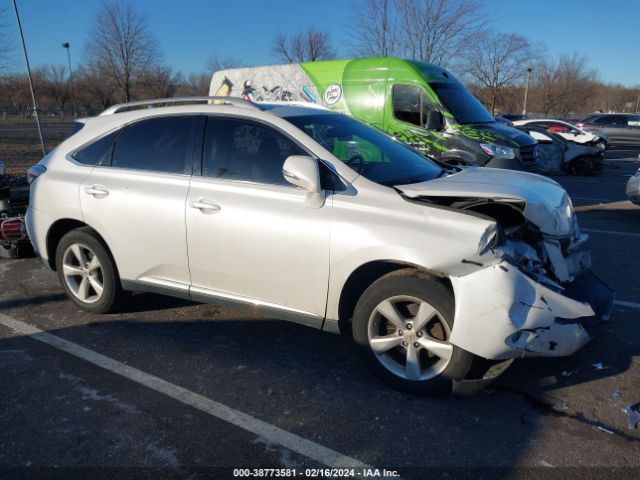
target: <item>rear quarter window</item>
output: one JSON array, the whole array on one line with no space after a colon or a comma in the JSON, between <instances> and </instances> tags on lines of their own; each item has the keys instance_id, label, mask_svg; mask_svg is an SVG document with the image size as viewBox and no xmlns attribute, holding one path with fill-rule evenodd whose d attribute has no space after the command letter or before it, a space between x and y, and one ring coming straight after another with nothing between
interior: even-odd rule
<instances>
[{"instance_id":1,"label":"rear quarter window","mask_svg":"<svg viewBox=\"0 0 640 480\"><path fill-rule=\"evenodd\" d=\"M106 153L110 148L120 132L119 130L98 139L74 152L72 156L76 162L86 165L96 165L101 162Z\"/></svg>"}]
</instances>

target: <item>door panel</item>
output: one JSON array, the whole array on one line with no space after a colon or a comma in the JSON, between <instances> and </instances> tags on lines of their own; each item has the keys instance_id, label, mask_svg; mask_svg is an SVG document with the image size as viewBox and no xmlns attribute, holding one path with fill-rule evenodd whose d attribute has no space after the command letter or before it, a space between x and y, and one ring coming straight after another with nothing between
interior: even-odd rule
<instances>
[{"instance_id":1,"label":"door panel","mask_svg":"<svg viewBox=\"0 0 640 480\"><path fill-rule=\"evenodd\" d=\"M282 175L282 166L287 156L306 153L289 137L267 125L246 119L213 117L208 117L203 146L202 176L192 176L187 202L187 237L192 285L191 290L193 295L208 294L258 303L288 311L315 316L320 323L325 312L329 267L329 236L331 205L327 199L320 204L309 201L307 192L288 183Z\"/></svg>"},{"instance_id":2,"label":"door panel","mask_svg":"<svg viewBox=\"0 0 640 480\"><path fill-rule=\"evenodd\" d=\"M105 240L115 259L121 278L129 280L139 280L186 289L190 281L188 267L185 225L185 201L189 186L189 176L127 170L104 167L96 167L81 186L80 193L81 204L85 222L96 230ZM91 194L88 189L105 190L108 194Z\"/></svg>"},{"instance_id":3,"label":"door panel","mask_svg":"<svg viewBox=\"0 0 640 480\"><path fill-rule=\"evenodd\" d=\"M302 189L193 177L187 203L198 202L217 206L211 210L187 206L187 235L193 291L236 296L323 317L325 312L329 267L329 255L330 197L320 209L306 205L307 194Z\"/></svg>"},{"instance_id":4,"label":"door panel","mask_svg":"<svg viewBox=\"0 0 640 480\"><path fill-rule=\"evenodd\" d=\"M193 164L196 133L204 118L196 115L175 115L171 116L153 116L127 125L101 157L99 164L81 185L80 199L84 220L104 238L114 257L122 280L139 281L179 290L184 295L190 283L186 241L185 206Z\"/></svg>"}]
</instances>

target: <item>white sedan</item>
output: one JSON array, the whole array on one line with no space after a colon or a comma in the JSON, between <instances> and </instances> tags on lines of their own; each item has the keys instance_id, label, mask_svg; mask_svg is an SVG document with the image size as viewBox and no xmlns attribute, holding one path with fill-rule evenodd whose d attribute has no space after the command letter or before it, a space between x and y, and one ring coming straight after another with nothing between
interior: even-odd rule
<instances>
[{"instance_id":1,"label":"white sedan","mask_svg":"<svg viewBox=\"0 0 640 480\"><path fill-rule=\"evenodd\" d=\"M543 127L567 140L582 144L594 146L602 151L606 150L608 142L606 136L600 132L587 131L567 122L555 119L527 119L513 122L514 126L534 125Z\"/></svg>"}]
</instances>

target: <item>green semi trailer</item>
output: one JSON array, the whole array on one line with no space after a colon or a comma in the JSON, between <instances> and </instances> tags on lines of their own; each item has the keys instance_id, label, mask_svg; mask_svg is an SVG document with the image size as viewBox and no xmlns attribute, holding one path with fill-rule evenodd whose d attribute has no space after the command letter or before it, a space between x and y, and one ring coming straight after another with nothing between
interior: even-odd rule
<instances>
[{"instance_id":1,"label":"green semi trailer","mask_svg":"<svg viewBox=\"0 0 640 480\"><path fill-rule=\"evenodd\" d=\"M483 166L514 169L535 170L537 159L536 140L519 130L496 122L494 118L472 94L448 70L435 65L416 61L385 57L363 59L327 61L222 70L213 74L209 95L222 96L240 96L255 102L304 102L313 103L356 118L378 128L411 145L425 154L450 164Z\"/></svg>"}]
</instances>

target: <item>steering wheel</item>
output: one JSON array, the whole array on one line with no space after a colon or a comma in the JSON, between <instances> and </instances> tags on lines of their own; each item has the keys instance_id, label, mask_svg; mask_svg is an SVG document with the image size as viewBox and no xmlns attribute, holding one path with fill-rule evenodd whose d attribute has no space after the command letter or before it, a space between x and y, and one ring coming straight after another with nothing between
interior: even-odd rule
<instances>
[{"instance_id":1,"label":"steering wheel","mask_svg":"<svg viewBox=\"0 0 640 480\"><path fill-rule=\"evenodd\" d=\"M353 169L358 173L362 173L365 167L364 158L361 154L354 155L344 162L346 165Z\"/></svg>"}]
</instances>

